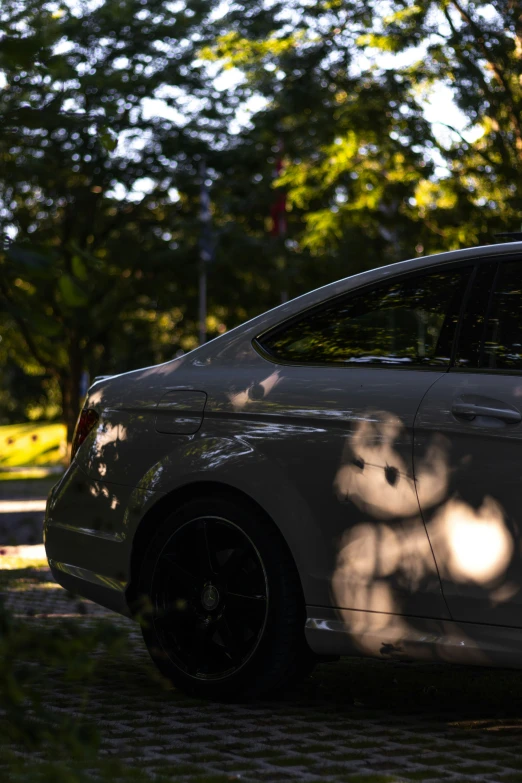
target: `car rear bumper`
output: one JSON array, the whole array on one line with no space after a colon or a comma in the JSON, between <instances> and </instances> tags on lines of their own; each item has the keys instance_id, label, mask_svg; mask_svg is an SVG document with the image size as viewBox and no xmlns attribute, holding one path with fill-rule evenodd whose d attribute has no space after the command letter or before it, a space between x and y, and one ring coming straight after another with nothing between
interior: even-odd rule
<instances>
[{"instance_id":1,"label":"car rear bumper","mask_svg":"<svg viewBox=\"0 0 522 783\"><path fill-rule=\"evenodd\" d=\"M131 613L128 606L125 593L126 587L126 582L119 581L87 569L59 561L49 557L49 563L53 577L57 583L67 590L79 595L120 614L130 617Z\"/></svg>"},{"instance_id":2,"label":"car rear bumper","mask_svg":"<svg viewBox=\"0 0 522 783\"><path fill-rule=\"evenodd\" d=\"M51 492L48 500L44 525L44 541L47 555L53 576L59 584L68 590L124 615L131 616L125 592L130 579L131 548L134 531L144 512L156 494L132 487L91 480L78 466L73 464Z\"/></svg>"}]
</instances>

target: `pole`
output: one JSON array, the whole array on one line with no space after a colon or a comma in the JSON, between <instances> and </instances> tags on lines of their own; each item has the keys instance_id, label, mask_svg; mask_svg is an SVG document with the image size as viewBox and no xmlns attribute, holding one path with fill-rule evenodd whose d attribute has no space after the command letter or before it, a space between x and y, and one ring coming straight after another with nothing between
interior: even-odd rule
<instances>
[{"instance_id":1,"label":"pole","mask_svg":"<svg viewBox=\"0 0 522 783\"><path fill-rule=\"evenodd\" d=\"M206 321L207 319L207 264L211 259L212 255L210 199L206 183L207 175L206 163L203 157L199 165L200 187L200 213L201 229L200 238L199 287L199 306L198 310L199 332L199 345L206 343L207 337Z\"/></svg>"},{"instance_id":2,"label":"pole","mask_svg":"<svg viewBox=\"0 0 522 783\"><path fill-rule=\"evenodd\" d=\"M276 239L278 254L276 262L279 273L280 284L281 288L280 294L283 305L288 299L288 293L287 289L288 277L287 264L285 246L285 239L287 231L286 210L286 192L280 189L276 192L274 202L271 209L272 227L272 236ZM281 137L278 141L277 155L273 175L273 180L280 177L284 168L283 156L284 152L284 145Z\"/></svg>"},{"instance_id":3,"label":"pole","mask_svg":"<svg viewBox=\"0 0 522 783\"><path fill-rule=\"evenodd\" d=\"M288 276L287 261L285 247L285 240L287 225L285 211L281 211L279 215L279 234L281 246L281 255L280 259L281 263L282 281L281 300L281 304L288 302L288 290L287 292ZM286 196L283 205L283 209L286 210ZM282 169L282 162L281 164L281 171Z\"/></svg>"}]
</instances>

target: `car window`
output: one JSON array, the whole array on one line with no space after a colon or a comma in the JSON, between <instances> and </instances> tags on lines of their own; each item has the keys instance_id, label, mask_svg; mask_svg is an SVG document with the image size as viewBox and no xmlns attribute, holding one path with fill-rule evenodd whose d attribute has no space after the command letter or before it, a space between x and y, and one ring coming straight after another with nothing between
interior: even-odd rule
<instances>
[{"instance_id":1,"label":"car window","mask_svg":"<svg viewBox=\"0 0 522 783\"><path fill-rule=\"evenodd\" d=\"M485 320L494 280L498 265L497 262L487 262L478 264L467 302L459 337L455 360L455 368L474 369L480 367L480 355L484 337Z\"/></svg>"},{"instance_id":2,"label":"car window","mask_svg":"<svg viewBox=\"0 0 522 783\"><path fill-rule=\"evenodd\" d=\"M392 281L349 295L341 301L337 300L276 329L258 339L260 346L276 359L298 363L355 365L410 366L449 366L453 341L463 295L471 268L457 270L441 271Z\"/></svg>"},{"instance_id":3,"label":"car window","mask_svg":"<svg viewBox=\"0 0 522 783\"><path fill-rule=\"evenodd\" d=\"M520 261L511 261L499 264L492 295L490 299L481 355L481 367L493 370L522 370L522 265Z\"/></svg>"}]
</instances>

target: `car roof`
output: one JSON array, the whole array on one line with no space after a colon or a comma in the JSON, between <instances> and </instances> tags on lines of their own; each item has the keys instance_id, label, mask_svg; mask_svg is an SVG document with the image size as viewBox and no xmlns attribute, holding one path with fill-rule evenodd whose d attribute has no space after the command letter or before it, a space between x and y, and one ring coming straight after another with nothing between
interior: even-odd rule
<instances>
[{"instance_id":1,"label":"car roof","mask_svg":"<svg viewBox=\"0 0 522 783\"><path fill-rule=\"evenodd\" d=\"M341 293L345 290L349 290L377 280L386 279L401 273L462 261L491 257L510 256L522 252L522 241L516 241L473 247L413 258L379 267L344 278L322 287L304 295L305 297L315 294L323 293L328 295L317 299L321 301Z\"/></svg>"}]
</instances>

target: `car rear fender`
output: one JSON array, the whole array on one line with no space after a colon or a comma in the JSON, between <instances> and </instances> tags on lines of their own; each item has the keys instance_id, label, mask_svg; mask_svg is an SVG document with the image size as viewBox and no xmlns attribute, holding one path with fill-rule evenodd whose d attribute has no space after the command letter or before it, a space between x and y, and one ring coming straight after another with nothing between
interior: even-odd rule
<instances>
[{"instance_id":1,"label":"car rear fender","mask_svg":"<svg viewBox=\"0 0 522 783\"><path fill-rule=\"evenodd\" d=\"M195 496L200 491L202 483L222 486L224 490L235 490L246 495L264 510L280 531L286 541L300 574L306 603L324 604L325 599L329 604L329 595L325 598L325 587L329 582L330 568L320 530L309 509L293 484L289 482L279 466L270 463L266 456L240 438L200 437L173 451L150 469L140 481L140 488L145 491L157 493L161 496L178 495L181 489L193 486ZM129 529L130 538L134 536L135 530Z\"/></svg>"}]
</instances>

